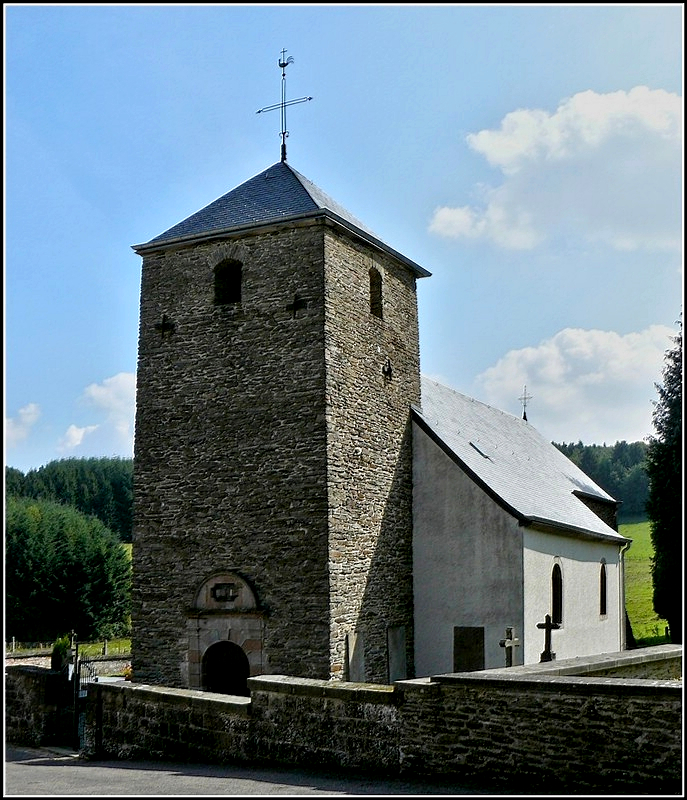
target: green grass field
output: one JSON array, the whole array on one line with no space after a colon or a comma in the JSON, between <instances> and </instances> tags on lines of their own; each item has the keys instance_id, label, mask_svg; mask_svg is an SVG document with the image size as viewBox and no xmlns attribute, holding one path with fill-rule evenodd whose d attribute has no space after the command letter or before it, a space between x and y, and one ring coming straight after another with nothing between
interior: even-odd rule
<instances>
[{"instance_id":1,"label":"green grass field","mask_svg":"<svg viewBox=\"0 0 687 800\"><path fill-rule=\"evenodd\" d=\"M121 638L109 640L107 645L108 655L129 655L131 651L131 640L128 638ZM101 642L79 643L79 652L81 656L90 658L102 655L103 643L101 640Z\"/></svg>"},{"instance_id":2,"label":"green grass field","mask_svg":"<svg viewBox=\"0 0 687 800\"><path fill-rule=\"evenodd\" d=\"M620 524L619 529L620 534L632 540L632 545L625 555L625 584L626 606L635 639L639 645L664 644L667 640L665 636L666 621L655 614L652 601L653 589L651 573L651 559L653 555L653 548L651 542L649 521L628 524Z\"/></svg>"}]
</instances>

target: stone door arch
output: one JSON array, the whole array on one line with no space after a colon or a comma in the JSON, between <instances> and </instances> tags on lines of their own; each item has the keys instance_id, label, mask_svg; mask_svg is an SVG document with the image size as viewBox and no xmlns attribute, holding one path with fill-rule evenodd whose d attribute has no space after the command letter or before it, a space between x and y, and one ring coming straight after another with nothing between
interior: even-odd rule
<instances>
[{"instance_id":1,"label":"stone door arch","mask_svg":"<svg viewBox=\"0 0 687 800\"><path fill-rule=\"evenodd\" d=\"M247 680L250 675L250 667L248 658L240 646L230 641L220 641L211 645L205 652L202 658L202 688L207 691L236 695L248 696Z\"/></svg>"},{"instance_id":2,"label":"stone door arch","mask_svg":"<svg viewBox=\"0 0 687 800\"><path fill-rule=\"evenodd\" d=\"M228 691L209 687L222 684L225 679L217 677L224 669L241 675L245 692L245 680L250 676L259 675L269 671L263 651L264 627L264 613L259 607L255 592L246 580L237 573L228 571L212 573L198 587L186 615L186 626L188 641L187 655L182 667L182 679L189 688L206 689L210 691Z\"/></svg>"}]
</instances>

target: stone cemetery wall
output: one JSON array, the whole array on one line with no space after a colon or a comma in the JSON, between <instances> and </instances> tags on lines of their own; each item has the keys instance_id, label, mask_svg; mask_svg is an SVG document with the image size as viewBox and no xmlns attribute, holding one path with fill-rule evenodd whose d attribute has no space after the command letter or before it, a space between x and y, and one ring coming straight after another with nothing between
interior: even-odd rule
<instances>
[{"instance_id":1,"label":"stone cemetery wall","mask_svg":"<svg viewBox=\"0 0 687 800\"><path fill-rule=\"evenodd\" d=\"M94 683L89 686L86 713L85 737L83 751L85 755L123 759L152 759L215 763L250 761L254 751L251 741L249 715L251 700L247 697L238 697L194 690L132 684L123 681L118 683Z\"/></svg>"},{"instance_id":2,"label":"stone cemetery wall","mask_svg":"<svg viewBox=\"0 0 687 800\"><path fill-rule=\"evenodd\" d=\"M509 677L472 673L404 683L403 746L400 756L400 772L437 776L458 774L467 778L488 775L491 780L503 783L504 789L527 786L528 790L549 793L616 791L678 791L681 779L681 684L677 682L552 676Z\"/></svg>"},{"instance_id":3,"label":"stone cemetery wall","mask_svg":"<svg viewBox=\"0 0 687 800\"><path fill-rule=\"evenodd\" d=\"M65 720L64 709L69 703L71 685L61 673L35 666L7 666L5 672L5 736L7 741L22 745L36 747L43 744L61 744L69 742L71 716Z\"/></svg>"},{"instance_id":4,"label":"stone cemetery wall","mask_svg":"<svg viewBox=\"0 0 687 800\"><path fill-rule=\"evenodd\" d=\"M404 693L393 686L357 683L336 683L313 680L295 680L282 676L262 676L251 682L252 708L252 731L256 757L267 762L306 765L310 767L339 768L388 774L398 774L398 753L402 737L403 717L401 709Z\"/></svg>"},{"instance_id":5,"label":"stone cemetery wall","mask_svg":"<svg viewBox=\"0 0 687 800\"><path fill-rule=\"evenodd\" d=\"M250 698L125 682L90 684L88 691L86 733L83 754L88 757L143 758L221 763L271 763L311 768L322 767L460 781L502 782L504 789L557 793L679 793L682 779L681 744L682 682L673 680L589 677L584 671L602 669L601 656L530 667L455 674L398 682L393 685L362 684L266 675L249 679ZM35 703L50 715L50 705L45 702L44 679L37 668L12 667L7 670L7 740L38 744L47 730L28 707ZM641 662L650 676L650 660L630 651L606 659L616 669ZM655 657L661 671L681 662L681 646L668 645Z\"/></svg>"}]
</instances>

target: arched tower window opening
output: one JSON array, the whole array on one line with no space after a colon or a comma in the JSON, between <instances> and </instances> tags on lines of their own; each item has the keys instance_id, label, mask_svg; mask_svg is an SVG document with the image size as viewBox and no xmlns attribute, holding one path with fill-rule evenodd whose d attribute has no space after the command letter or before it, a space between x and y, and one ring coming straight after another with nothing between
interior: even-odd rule
<instances>
[{"instance_id":1,"label":"arched tower window opening","mask_svg":"<svg viewBox=\"0 0 687 800\"><path fill-rule=\"evenodd\" d=\"M216 305L225 305L242 303L242 266L241 262L231 259L222 262L215 267L214 274L214 301Z\"/></svg>"},{"instance_id":2,"label":"arched tower window opening","mask_svg":"<svg viewBox=\"0 0 687 800\"><path fill-rule=\"evenodd\" d=\"M381 319L383 315L382 304L382 277L379 271L375 268L371 268L369 273L370 283L370 312L375 316Z\"/></svg>"},{"instance_id":3,"label":"arched tower window opening","mask_svg":"<svg viewBox=\"0 0 687 800\"><path fill-rule=\"evenodd\" d=\"M599 593L599 611L600 615L607 615L607 577L606 564L602 561L600 568Z\"/></svg>"},{"instance_id":4,"label":"arched tower window opening","mask_svg":"<svg viewBox=\"0 0 687 800\"><path fill-rule=\"evenodd\" d=\"M562 623L562 611L563 599L562 594L563 590L562 581L562 573L559 564L554 564L552 571L551 581L552 603L551 617L553 622L558 624Z\"/></svg>"}]
</instances>

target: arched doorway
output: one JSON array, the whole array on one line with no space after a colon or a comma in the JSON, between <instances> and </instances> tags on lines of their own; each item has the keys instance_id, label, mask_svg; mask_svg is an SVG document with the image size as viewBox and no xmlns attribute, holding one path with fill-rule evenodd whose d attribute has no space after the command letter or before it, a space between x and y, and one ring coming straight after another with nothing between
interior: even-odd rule
<instances>
[{"instance_id":1,"label":"arched doorway","mask_svg":"<svg viewBox=\"0 0 687 800\"><path fill-rule=\"evenodd\" d=\"M192 603L186 615L186 629L188 637L188 650L181 665L182 683L190 688L207 689L205 658L210 648L217 644L230 642L237 646L248 661L248 675L254 676L269 672L269 665L263 652L264 632L264 612L260 609L255 591L245 578L236 572L218 571L209 575L196 589ZM240 673L246 667L241 656L237 653L233 670L240 666ZM210 664L211 679L214 667ZM227 659L231 660L228 653L224 653ZM214 651L209 657L214 660Z\"/></svg>"},{"instance_id":2,"label":"arched doorway","mask_svg":"<svg viewBox=\"0 0 687 800\"><path fill-rule=\"evenodd\" d=\"M202 688L207 691L244 696L248 696L247 680L250 674L250 668L248 659L241 647L231 641L219 641L209 647L202 658Z\"/></svg>"}]
</instances>

